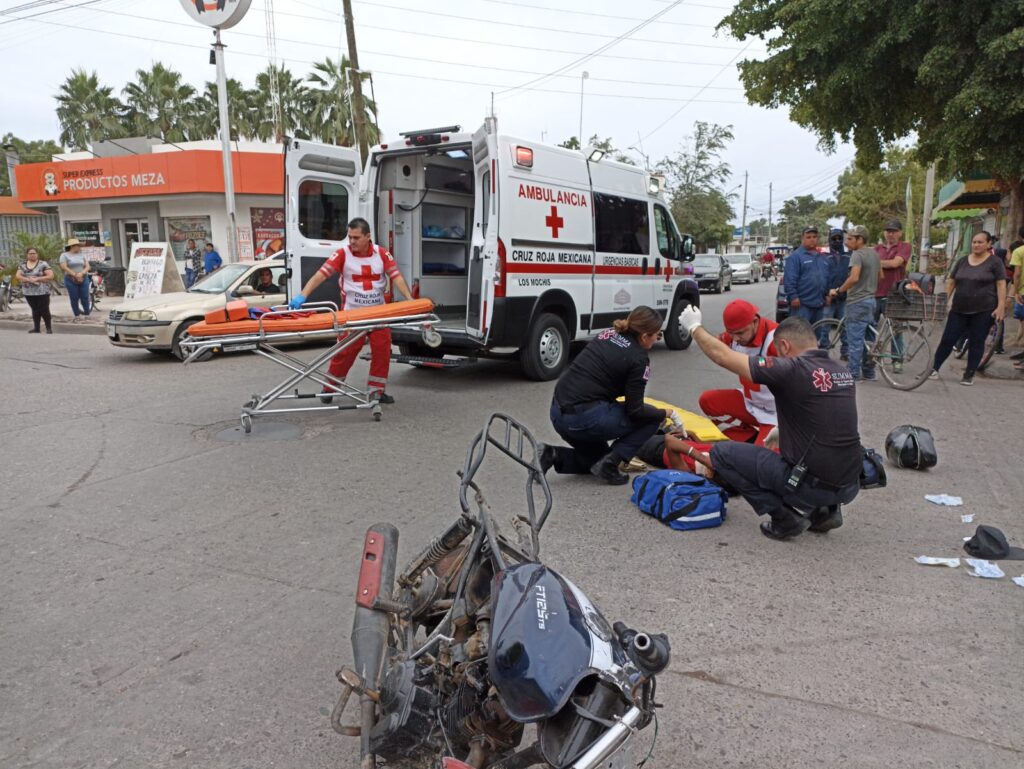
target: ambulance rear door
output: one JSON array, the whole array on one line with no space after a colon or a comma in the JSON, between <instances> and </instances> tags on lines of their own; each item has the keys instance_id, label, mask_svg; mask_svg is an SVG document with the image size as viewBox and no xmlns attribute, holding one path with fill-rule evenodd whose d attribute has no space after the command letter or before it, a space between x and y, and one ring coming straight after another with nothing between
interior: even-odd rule
<instances>
[{"instance_id":1,"label":"ambulance rear door","mask_svg":"<svg viewBox=\"0 0 1024 769\"><path fill-rule=\"evenodd\" d=\"M485 342L489 333L494 304L494 276L498 258L498 160L496 122L494 118L487 118L484 125L472 135L472 148L475 193L470 255L467 271L466 332L473 337Z\"/></svg>"},{"instance_id":2,"label":"ambulance rear door","mask_svg":"<svg viewBox=\"0 0 1024 769\"><path fill-rule=\"evenodd\" d=\"M285 149L285 173L286 263L289 270L288 297L295 296L318 269L347 239L347 222L359 215L360 156L357 149L316 143L300 139L291 139ZM306 301L330 301L340 305L340 290L337 280L327 280Z\"/></svg>"}]
</instances>

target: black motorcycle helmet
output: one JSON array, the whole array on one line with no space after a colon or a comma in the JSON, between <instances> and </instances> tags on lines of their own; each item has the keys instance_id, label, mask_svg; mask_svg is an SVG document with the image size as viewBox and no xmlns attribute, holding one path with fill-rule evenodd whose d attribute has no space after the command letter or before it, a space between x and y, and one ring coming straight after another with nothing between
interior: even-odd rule
<instances>
[{"instance_id":1,"label":"black motorcycle helmet","mask_svg":"<svg viewBox=\"0 0 1024 769\"><path fill-rule=\"evenodd\" d=\"M886 455L891 463L897 467L923 470L935 466L937 462L937 455L933 437L930 431L926 428L909 425L903 425L894 429L888 434L885 444Z\"/></svg>"}]
</instances>

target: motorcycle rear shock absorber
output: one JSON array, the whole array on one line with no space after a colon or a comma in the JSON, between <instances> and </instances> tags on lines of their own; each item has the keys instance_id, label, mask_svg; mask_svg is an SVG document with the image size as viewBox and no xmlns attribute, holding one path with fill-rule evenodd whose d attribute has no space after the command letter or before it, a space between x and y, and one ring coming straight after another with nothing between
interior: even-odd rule
<instances>
[{"instance_id":1,"label":"motorcycle rear shock absorber","mask_svg":"<svg viewBox=\"0 0 1024 769\"><path fill-rule=\"evenodd\" d=\"M473 530L473 523L471 518L463 515L452 524L440 535L432 540L426 548L415 558L398 578L399 585L406 587L414 583L416 579L423 570L439 562L463 542Z\"/></svg>"}]
</instances>

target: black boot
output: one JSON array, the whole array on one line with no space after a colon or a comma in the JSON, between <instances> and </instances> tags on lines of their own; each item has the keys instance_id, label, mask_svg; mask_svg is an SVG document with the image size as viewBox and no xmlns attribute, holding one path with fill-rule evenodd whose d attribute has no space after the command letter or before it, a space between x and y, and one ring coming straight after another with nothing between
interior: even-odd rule
<instances>
[{"instance_id":1,"label":"black boot","mask_svg":"<svg viewBox=\"0 0 1024 769\"><path fill-rule=\"evenodd\" d=\"M538 460L542 473L546 474L555 463L557 452L555 447L542 443L538 443Z\"/></svg>"},{"instance_id":2,"label":"black boot","mask_svg":"<svg viewBox=\"0 0 1024 769\"><path fill-rule=\"evenodd\" d=\"M604 480L611 485L622 485L628 483L629 477L619 471L618 467L620 463L620 459L613 453L609 453L600 460L590 467L590 472L595 476Z\"/></svg>"},{"instance_id":3,"label":"black boot","mask_svg":"<svg viewBox=\"0 0 1024 769\"><path fill-rule=\"evenodd\" d=\"M818 508L811 513L809 530L813 532L824 533L843 526L843 519L840 505Z\"/></svg>"},{"instance_id":4,"label":"black boot","mask_svg":"<svg viewBox=\"0 0 1024 769\"><path fill-rule=\"evenodd\" d=\"M776 540L784 540L799 535L811 525L811 521L791 508L783 508L772 513L770 522L760 524L761 531L768 538Z\"/></svg>"}]
</instances>

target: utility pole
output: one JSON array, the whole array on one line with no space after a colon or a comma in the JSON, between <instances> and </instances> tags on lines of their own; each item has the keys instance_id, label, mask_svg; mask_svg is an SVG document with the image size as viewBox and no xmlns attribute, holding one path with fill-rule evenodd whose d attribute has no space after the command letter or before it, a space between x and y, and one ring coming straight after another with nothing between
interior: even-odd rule
<instances>
[{"instance_id":1,"label":"utility pole","mask_svg":"<svg viewBox=\"0 0 1024 769\"><path fill-rule=\"evenodd\" d=\"M351 0L342 0L350 65L350 80L353 95L352 99L353 119L361 160L361 166L365 167L369 149L368 145L365 107L361 83L361 73L358 60Z\"/></svg>"},{"instance_id":2,"label":"utility pole","mask_svg":"<svg viewBox=\"0 0 1024 769\"><path fill-rule=\"evenodd\" d=\"M921 272L926 272L928 264L928 253L931 247L930 238L930 221L932 210L932 202L933 198L936 167L934 162L927 168L921 230L921 248L919 253L918 268Z\"/></svg>"},{"instance_id":3,"label":"utility pole","mask_svg":"<svg viewBox=\"0 0 1024 769\"><path fill-rule=\"evenodd\" d=\"M772 199L773 189L773 183L769 182L769 186L768 229L768 238L767 245L772 245L772 229L773 203Z\"/></svg>"},{"instance_id":4,"label":"utility pole","mask_svg":"<svg viewBox=\"0 0 1024 769\"><path fill-rule=\"evenodd\" d=\"M589 74L587 71L583 71L581 75L580 102L579 127L579 147L581 151L585 148L583 137L583 111L584 89L585 80L589 78Z\"/></svg>"},{"instance_id":5,"label":"utility pole","mask_svg":"<svg viewBox=\"0 0 1024 769\"><path fill-rule=\"evenodd\" d=\"M741 220L741 234L740 236L741 250L745 250L746 236L746 226L747 198L748 172L745 171L744 178L744 185L743 208Z\"/></svg>"},{"instance_id":6,"label":"utility pole","mask_svg":"<svg viewBox=\"0 0 1024 769\"><path fill-rule=\"evenodd\" d=\"M226 208L228 220L228 251L231 262L237 262L239 258L236 206L233 173L233 162L230 143L230 123L227 93L227 82L223 46L220 31L218 27L215 31L215 41L213 45L216 68L219 120L222 145L222 153Z\"/></svg>"}]
</instances>

